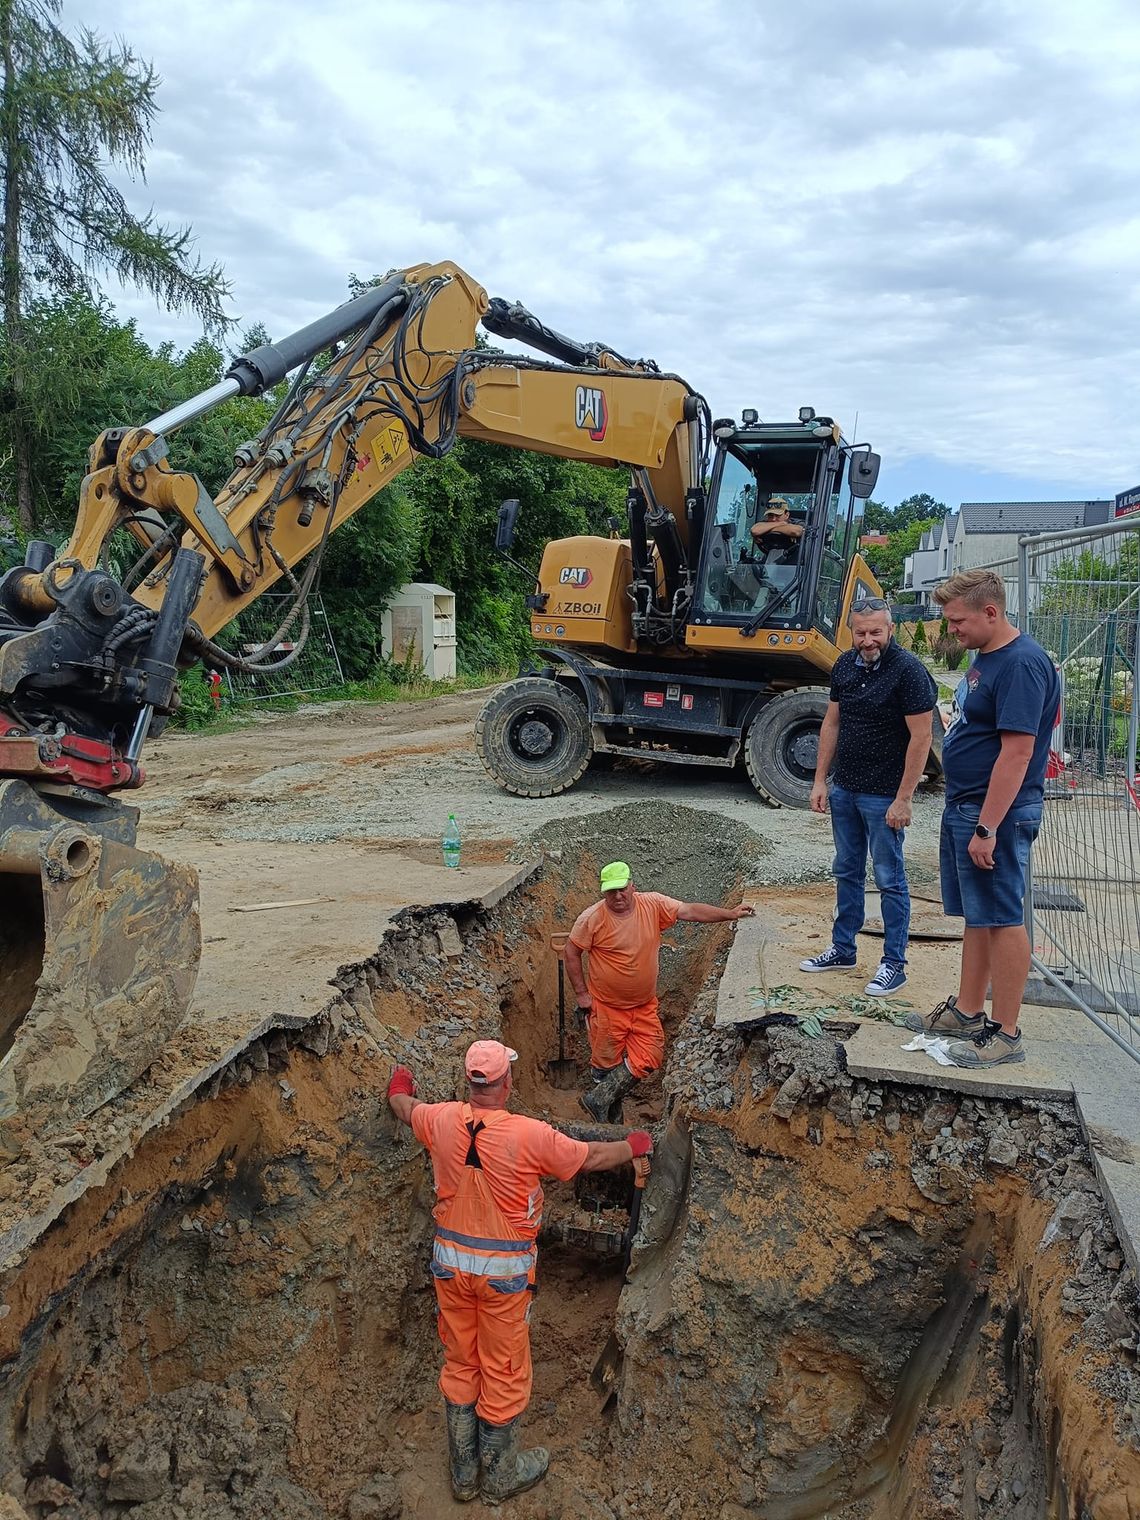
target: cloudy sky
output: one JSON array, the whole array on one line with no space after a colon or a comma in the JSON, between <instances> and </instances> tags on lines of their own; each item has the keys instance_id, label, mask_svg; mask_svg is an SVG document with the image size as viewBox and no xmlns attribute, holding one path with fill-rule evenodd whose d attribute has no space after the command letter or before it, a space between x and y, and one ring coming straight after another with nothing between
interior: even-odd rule
<instances>
[{"instance_id":1,"label":"cloudy sky","mask_svg":"<svg viewBox=\"0 0 1140 1520\"><path fill-rule=\"evenodd\" d=\"M283 335L343 300L348 276L446 258L461 264L493 294L521 300L555 328L655 359L707 394L717 416L754 404L766 420L792 416L802 403L834 416L884 454L878 498L892 502L923 489L943 500L1087 498L1139 484L1140 9L1126 0L940 0L542 0L171 0L64 0L64 23L126 38L163 76L146 182L130 188L131 204L195 229L203 260L222 262L233 285L232 314ZM152 339L194 340L193 325L124 294L116 303Z\"/></svg>"}]
</instances>

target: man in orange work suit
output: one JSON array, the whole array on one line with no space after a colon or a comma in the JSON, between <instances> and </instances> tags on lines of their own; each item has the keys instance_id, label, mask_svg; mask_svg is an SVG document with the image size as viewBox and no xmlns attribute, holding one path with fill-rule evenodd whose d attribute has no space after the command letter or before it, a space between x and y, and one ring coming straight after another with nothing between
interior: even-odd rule
<instances>
[{"instance_id":1,"label":"man in orange work suit","mask_svg":"<svg viewBox=\"0 0 1140 1520\"><path fill-rule=\"evenodd\" d=\"M432 1268L445 1361L439 1384L445 1400L452 1490L456 1499L498 1503L533 1486L546 1474L550 1455L544 1447L519 1452L516 1430L533 1386L528 1322L543 1204L542 1178L549 1175L567 1182L579 1173L613 1169L652 1152L650 1134L635 1130L624 1140L588 1143L572 1139L543 1122L506 1111L517 1052L494 1040L472 1043L465 1056L468 1102L425 1103L417 1100L411 1070L398 1065L388 1086L388 1104L431 1154L437 1198Z\"/></svg>"},{"instance_id":2,"label":"man in orange work suit","mask_svg":"<svg viewBox=\"0 0 1140 1520\"><path fill-rule=\"evenodd\" d=\"M581 1098L582 1106L599 1122L619 1122L622 1102L638 1081L661 1066L664 1052L664 1032L658 1016L657 982L661 932L678 921L716 923L754 916L751 904L728 909L700 903L685 903L659 893L636 892L628 864L613 861L600 871L601 900L585 910L575 922L564 951L564 962L581 1010L586 1012L594 1082L593 1090ZM588 976L583 973L583 952L589 955Z\"/></svg>"}]
</instances>

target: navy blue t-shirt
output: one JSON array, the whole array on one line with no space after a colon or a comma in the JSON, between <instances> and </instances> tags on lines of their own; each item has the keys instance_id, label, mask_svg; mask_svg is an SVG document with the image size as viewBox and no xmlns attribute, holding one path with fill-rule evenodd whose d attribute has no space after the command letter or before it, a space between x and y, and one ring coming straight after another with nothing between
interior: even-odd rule
<instances>
[{"instance_id":1,"label":"navy blue t-shirt","mask_svg":"<svg viewBox=\"0 0 1140 1520\"><path fill-rule=\"evenodd\" d=\"M1051 658L1035 640L1022 633L1012 642L992 652L977 655L956 690L952 720L943 740L943 763L947 803L984 802L994 764L1000 752L1002 731L1035 735L1035 743L1025 778L1012 806L1041 803L1051 735L1057 721L1060 701L1060 680Z\"/></svg>"}]
</instances>

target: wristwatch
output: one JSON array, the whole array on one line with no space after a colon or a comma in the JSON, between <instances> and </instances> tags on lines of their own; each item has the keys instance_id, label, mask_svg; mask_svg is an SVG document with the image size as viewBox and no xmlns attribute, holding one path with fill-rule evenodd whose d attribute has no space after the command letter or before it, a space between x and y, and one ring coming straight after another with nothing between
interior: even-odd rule
<instances>
[{"instance_id":1,"label":"wristwatch","mask_svg":"<svg viewBox=\"0 0 1140 1520\"><path fill-rule=\"evenodd\" d=\"M976 825L974 832L976 837L983 839L991 839L995 837L996 830L988 827L980 823Z\"/></svg>"}]
</instances>

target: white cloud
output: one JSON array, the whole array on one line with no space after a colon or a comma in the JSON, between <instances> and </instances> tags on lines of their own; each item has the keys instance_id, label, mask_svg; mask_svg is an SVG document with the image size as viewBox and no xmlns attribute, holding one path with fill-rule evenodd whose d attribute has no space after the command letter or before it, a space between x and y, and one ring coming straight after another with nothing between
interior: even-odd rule
<instances>
[{"instance_id":1,"label":"white cloud","mask_svg":"<svg viewBox=\"0 0 1140 1520\"><path fill-rule=\"evenodd\" d=\"M234 312L282 334L343 299L346 276L449 257L498 294L523 301L555 328L657 360L705 391L718 415L755 403L765 416L790 415L801 402L851 421L889 458L923 455L952 466L1055 479L1079 495L1129 484L1138 472L1134 439L1104 421L1136 413L1137 235L1134 182L1140 135L1135 103L1140 17L1125 0L956 3L937 8L896 0L734 6L727 0L626 0L622 3L426 0L174 4L159 12L150 0L91 0L66 6L65 20L127 37L164 77L147 185L131 191L133 202L195 228L203 258L222 260L234 285ZM154 337L192 338L188 325L129 296L119 303Z\"/></svg>"}]
</instances>

